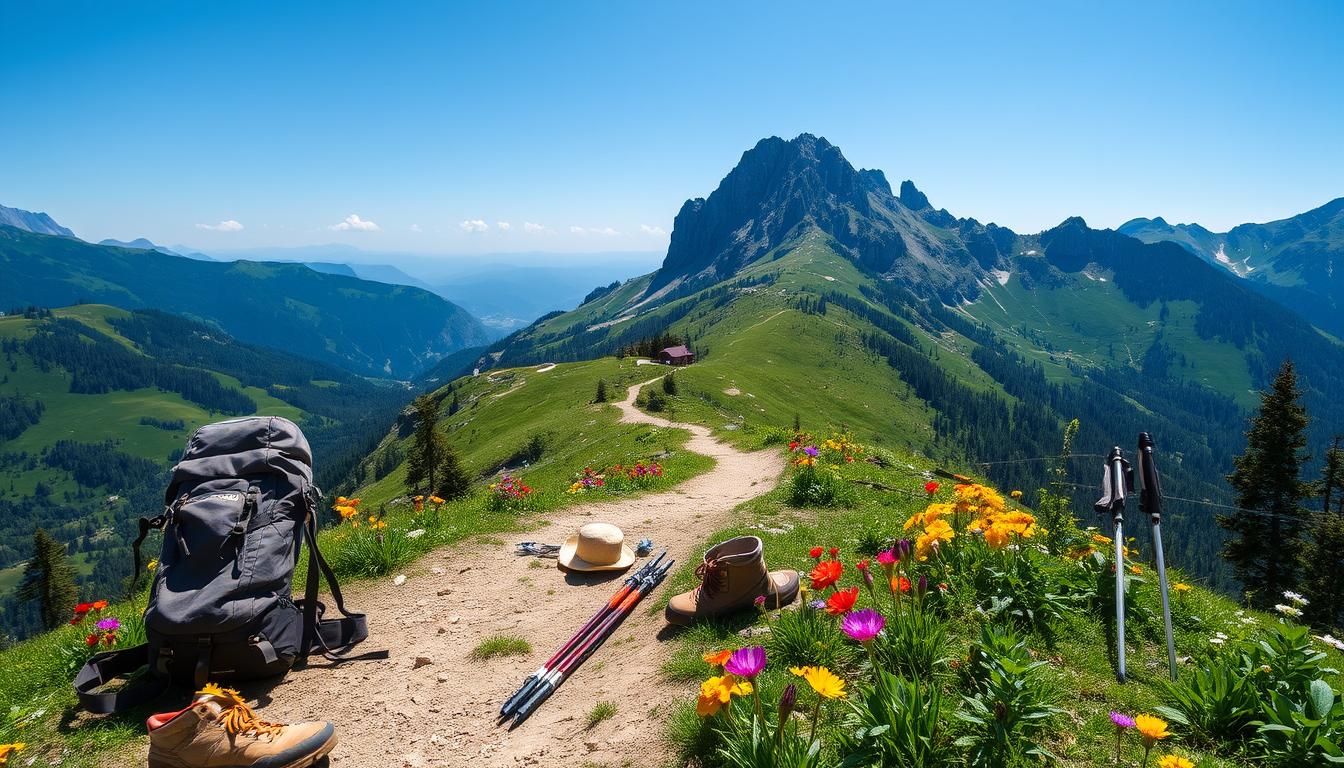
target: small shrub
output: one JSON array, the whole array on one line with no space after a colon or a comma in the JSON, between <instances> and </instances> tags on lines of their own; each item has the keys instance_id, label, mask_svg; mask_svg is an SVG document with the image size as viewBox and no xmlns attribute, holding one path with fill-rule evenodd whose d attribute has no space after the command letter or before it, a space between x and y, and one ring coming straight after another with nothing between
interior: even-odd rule
<instances>
[{"instance_id":1,"label":"small shrub","mask_svg":"<svg viewBox=\"0 0 1344 768\"><path fill-rule=\"evenodd\" d=\"M523 638L511 635L497 635L484 640L471 651L470 657L477 660L484 660L499 657L530 654L532 649L529 643Z\"/></svg>"},{"instance_id":2,"label":"small shrub","mask_svg":"<svg viewBox=\"0 0 1344 768\"><path fill-rule=\"evenodd\" d=\"M372 577L385 575L414 559L417 553L403 530L384 527L378 527L378 521L358 528L350 528L347 536L337 544L330 557L332 568L340 576Z\"/></svg>"},{"instance_id":3,"label":"small shrub","mask_svg":"<svg viewBox=\"0 0 1344 768\"><path fill-rule=\"evenodd\" d=\"M615 716L617 712L617 706L611 702L605 701L600 701L586 714L586 725L588 729L592 729L602 722Z\"/></svg>"},{"instance_id":4,"label":"small shrub","mask_svg":"<svg viewBox=\"0 0 1344 768\"><path fill-rule=\"evenodd\" d=\"M645 407L648 411L657 413L665 410L667 406L667 402L665 397L659 390L652 390L647 393L645 401Z\"/></svg>"},{"instance_id":5,"label":"small shrub","mask_svg":"<svg viewBox=\"0 0 1344 768\"><path fill-rule=\"evenodd\" d=\"M877 670L873 684L860 690L850 703L851 709L841 736L841 752L847 755L846 765L881 766L937 766L946 764L951 757L949 747L941 733L939 724L942 708L942 698L937 686L905 681L884 670Z\"/></svg>"},{"instance_id":6,"label":"small shrub","mask_svg":"<svg viewBox=\"0 0 1344 768\"><path fill-rule=\"evenodd\" d=\"M662 379L662 389L664 393L670 396L674 396L677 395L677 384L675 376L675 373L670 373Z\"/></svg>"},{"instance_id":7,"label":"small shrub","mask_svg":"<svg viewBox=\"0 0 1344 768\"><path fill-rule=\"evenodd\" d=\"M911 678L931 679L935 671L940 668L945 660L947 641L944 625L930 614L928 608L912 598L888 624L887 631L874 642L874 649L879 662L886 668L896 670Z\"/></svg>"},{"instance_id":8,"label":"small shrub","mask_svg":"<svg viewBox=\"0 0 1344 768\"><path fill-rule=\"evenodd\" d=\"M824 666L831 669L842 669L852 664L856 654L851 646L847 645L835 622L822 611L805 605L793 610L783 611L771 624L771 631L766 643L771 662L783 666Z\"/></svg>"},{"instance_id":9,"label":"small shrub","mask_svg":"<svg viewBox=\"0 0 1344 768\"><path fill-rule=\"evenodd\" d=\"M1050 752L1034 740L1050 718L1064 712L1047 701L1037 672L1047 662L1031 660L1025 641L1014 636L1009 629L988 625L983 628L980 642L972 648L968 670L972 693L963 697L963 707L956 713L957 717L970 725L972 732L956 740L956 746L968 749L968 765L988 768L1001 768L1023 758L1056 759Z\"/></svg>"},{"instance_id":10,"label":"small shrub","mask_svg":"<svg viewBox=\"0 0 1344 768\"><path fill-rule=\"evenodd\" d=\"M1270 765L1288 768L1312 768L1323 765L1344 763L1344 752L1339 745L1344 738L1344 708L1333 689L1324 680L1316 679L1302 688L1294 691L1292 696L1274 690L1263 708L1264 720L1255 722L1258 727L1256 745Z\"/></svg>"},{"instance_id":11,"label":"small shrub","mask_svg":"<svg viewBox=\"0 0 1344 768\"><path fill-rule=\"evenodd\" d=\"M1154 708L1159 714L1176 723L1187 728L1198 738L1213 747L1229 747L1243 735L1259 711L1260 700L1253 679L1243 674L1234 658L1220 655L1195 668L1187 679L1167 685L1166 692L1173 706L1161 706Z\"/></svg>"}]
</instances>

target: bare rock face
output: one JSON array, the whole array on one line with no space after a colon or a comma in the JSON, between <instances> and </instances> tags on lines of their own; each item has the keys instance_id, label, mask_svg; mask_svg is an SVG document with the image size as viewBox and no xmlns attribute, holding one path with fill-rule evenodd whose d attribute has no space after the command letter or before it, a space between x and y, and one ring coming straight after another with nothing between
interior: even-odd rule
<instances>
[{"instance_id":1,"label":"bare rock face","mask_svg":"<svg viewBox=\"0 0 1344 768\"><path fill-rule=\"evenodd\" d=\"M687 200L676 217L666 260L652 281L650 295L679 279L693 286L724 280L755 260L813 230L820 230L863 269L904 283L917 293L949 300L978 296L979 282L1001 257L1008 257L1016 235L1007 230L934 210L925 195L906 180L897 198L882 171L855 169L837 148L823 138L805 134L787 141L777 137L766 138L749 150L709 197Z\"/></svg>"}]
</instances>

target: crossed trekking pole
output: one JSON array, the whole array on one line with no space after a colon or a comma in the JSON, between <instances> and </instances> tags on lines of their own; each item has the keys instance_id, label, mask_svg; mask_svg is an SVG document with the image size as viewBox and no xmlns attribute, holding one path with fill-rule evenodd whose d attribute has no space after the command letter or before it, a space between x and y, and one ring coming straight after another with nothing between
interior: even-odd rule
<instances>
[{"instance_id":1,"label":"crossed trekking pole","mask_svg":"<svg viewBox=\"0 0 1344 768\"><path fill-rule=\"evenodd\" d=\"M513 718L510 729L517 727L529 716L589 657L603 644L640 600L662 582L676 560L660 564L668 552L665 548L655 559L647 562L627 579L612 597L541 667L529 676L519 688L500 708L499 724Z\"/></svg>"},{"instance_id":2,"label":"crossed trekking pole","mask_svg":"<svg viewBox=\"0 0 1344 768\"><path fill-rule=\"evenodd\" d=\"M1113 529L1115 579L1117 679L1123 684L1126 680L1124 557L1124 514L1126 498L1129 490L1134 484L1134 473L1121 448L1116 445L1107 457L1102 480L1102 497L1093 507L1099 513L1112 515ZM1154 443L1149 433L1143 432L1138 435L1139 491L1139 511L1149 515L1158 574L1167 645L1170 677L1173 681L1177 679L1176 658L1171 618L1167 576L1160 528L1161 508L1161 492L1160 479L1154 460Z\"/></svg>"}]
</instances>

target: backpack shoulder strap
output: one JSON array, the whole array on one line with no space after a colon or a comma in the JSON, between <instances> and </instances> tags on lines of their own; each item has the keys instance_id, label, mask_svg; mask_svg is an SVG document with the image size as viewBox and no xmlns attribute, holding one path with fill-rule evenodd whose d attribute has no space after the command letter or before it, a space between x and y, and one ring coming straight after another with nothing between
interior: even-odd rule
<instances>
[{"instance_id":1,"label":"backpack shoulder strap","mask_svg":"<svg viewBox=\"0 0 1344 768\"><path fill-rule=\"evenodd\" d=\"M149 661L149 645L143 645L97 654L78 672L73 684L80 704L89 712L99 714L116 713L148 702L163 694L171 683L167 677L151 674L148 681L142 681L113 692L95 693L97 689L118 678L127 676L148 665Z\"/></svg>"},{"instance_id":2,"label":"backpack shoulder strap","mask_svg":"<svg viewBox=\"0 0 1344 768\"><path fill-rule=\"evenodd\" d=\"M304 495L308 505L307 514L302 524L303 536L309 552L308 570L304 598L299 601L303 616L303 633L300 652L303 659L314 653L319 653L331 661L387 659L390 654L385 650L368 652L354 656L349 655L350 650L369 636L365 614L351 612L345 608L338 580L317 546L317 490L310 485ZM324 579L336 608L341 614L340 618L324 619L325 605L318 601L319 579Z\"/></svg>"}]
</instances>

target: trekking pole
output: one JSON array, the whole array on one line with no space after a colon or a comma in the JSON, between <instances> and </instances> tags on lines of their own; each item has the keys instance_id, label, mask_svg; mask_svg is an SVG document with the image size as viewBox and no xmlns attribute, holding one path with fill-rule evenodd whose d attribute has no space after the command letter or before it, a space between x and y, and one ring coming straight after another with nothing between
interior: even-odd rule
<instances>
[{"instance_id":1,"label":"trekking pole","mask_svg":"<svg viewBox=\"0 0 1344 768\"><path fill-rule=\"evenodd\" d=\"M588 636L610 612L617 608L630 592L640 584L644 576L652 572L667 553L666 549L653 560L649 561L624 581L623 585L543 666L529 676L514 694L500 708L500 720L510 716L535 688L538 684L572 648Z\"/></svg>"},{"instance_id":2,"label":"trekking pole","mask_svg":"<svg viewBox=\"0 0 1344 768\"><path fill-rule=\"evenodd\" d=\"M1123 520L1129 465L1123 457L1122 449L1116 445L1111 451L1107 459L1103 477L1103 496L1093 507L1099 513L1111 513L1114 529L1114 545L1116 621L1117 639L1117 674L1119 682L1124 683L1126 676L1125 664L1124 555Z\"/></svg>"},{"instance_id":3,"label":"trekking pole","mask_svg":"<svg viewBox=\"0 0 1344 768\"><path fill-rule=\"evenodd\" d=\"M517 708L510 730L517 727L524 721L588 658L604 643L639 601L660 583L675 562L673 559L643 578L640 585L626 597L616 611L612 612L582 644L574 648L566 659L537 685L528 699Z\"/></svg>"},{"instance_id":4,"label":"trekking pole","mask_svg":"<svg viewBox=\"0 0 1344 768\"><path fill-rule=\"evenodd\" d=\"M1166 568L1160 528L1161 516L1161 492L1160 477L1154 461L1154 441L1149 433L1141 432L1138 436L1138 448L1137 459L1139 466L1138 476L1140 485L1139 506L1140 513L1147 513L1150 517L1153 545L1155 551L1167 644L1170 676L1173 682L1177 680L1177 660L1173 634Z\"/></svg>"}]
</instances>

